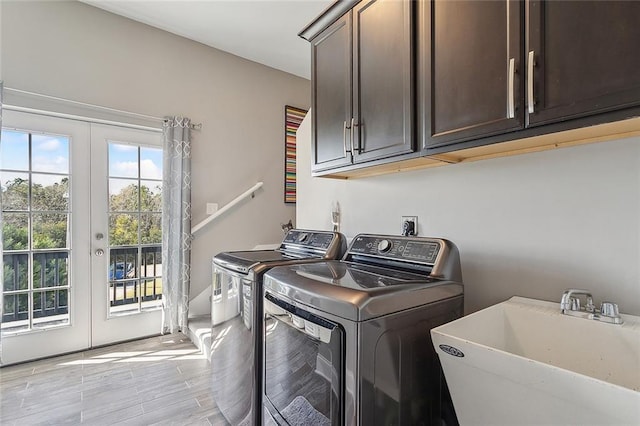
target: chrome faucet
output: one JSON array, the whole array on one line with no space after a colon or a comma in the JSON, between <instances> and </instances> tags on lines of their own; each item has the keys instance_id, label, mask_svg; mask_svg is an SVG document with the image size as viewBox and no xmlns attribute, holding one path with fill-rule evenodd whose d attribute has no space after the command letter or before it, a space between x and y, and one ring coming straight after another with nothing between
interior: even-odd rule
<instances>
[{"instance_id":1,"label":"chrome faucet","mask_svg":"<svg viewBox=\"0 0 640 426\"><path fill-rule=\"evenodd\" d=\"M586 299L586 303L585 310L587 312L595 312L595 307L593 303L593 297L589 291L578 289L568 289L563 293L561 301L561 310L563 314L569 314L569 312L580 311L580 300L576 296L584 295Z\"/></svg>"},{"instance_id":2,"label":"chrome faucet","mask_svg":"<svg viewBox=\"0 0 640 426\"><path fill-rule=\"evenodd\" d=\"M589 291L578 289L568 289L563 293L560 304L562 314L616 324L622 324L623 322L619 314L618 305L610 302L603 302L599 310L595 308L593 301L593 297ZM584 296L586 300L586 304L583 310L580 305L580 300L579 296Z\"/></svg>"}]
</instances>

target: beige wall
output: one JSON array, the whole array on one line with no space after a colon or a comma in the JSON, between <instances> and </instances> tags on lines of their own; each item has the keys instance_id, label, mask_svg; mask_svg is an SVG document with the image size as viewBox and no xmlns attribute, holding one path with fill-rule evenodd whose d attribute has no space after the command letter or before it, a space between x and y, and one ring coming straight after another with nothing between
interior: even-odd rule
<instances>
[{"instance_id":1,"label":"beige wall","mask_svg":"<svg viewBox=\"0 0 640 426\"><path fill-rule=\"evenodd\" d=\"M563 291L568 288L584 288L592 290L596 304L606 300L619 303L621 312L640 315L640 137L544 152L347 181L310 177L311 133L309 115L298 131L298 190L297 218L299 227L331 229L330 214L332 203L339 201L343 218L341 230L350 238L361 232L395 234L401 233L401 215L418 215L419 234L451 239L460 249L465 287L465 308L468 313L517 295L559 302Z\"/></svg>"},{"instance_id":2,"label":"beige wall","mask_svg":"<svg viewBox=\"0 0 640 426\"><path fill-rule=\"evenodd\" d=\"M206 217L205 203L216 202L221 207L260 180L265 183L254 199L246 201L203 230L194 241L192 261L192 297L210 284L210 259L219 251L250 248L258 244L279 242L283 236L279 224L295 218L295 207L283 204L284 147L283 112L285 103L303 108L309 105L309 81L254 63L78 2L2 2L2 31L1 74L8 87L154 116L183 115L203 124L202 131L193 133L193 188L192 199L194 225Z\"/></svg>"}]
</instances>

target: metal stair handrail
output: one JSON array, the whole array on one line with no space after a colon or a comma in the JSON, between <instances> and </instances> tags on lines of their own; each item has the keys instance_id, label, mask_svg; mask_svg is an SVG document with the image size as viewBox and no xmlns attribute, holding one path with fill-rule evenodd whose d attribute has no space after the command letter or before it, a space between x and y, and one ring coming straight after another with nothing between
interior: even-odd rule
<instances>
[{"instance_id":1,"label":"metal stair handrail","mask_svg":"<svg viewBox=\"0 0 640 426\"><path fill-rule=\"evenodd\" d=\"M254 186L238 196L230 202L202 221L196 225L191 228L191 234L194 238L196 233L208 224L213 221L220 216L240 202L246 198L251 195L253 197L254 192L263 186L263 182L257 182Z\"/></svg>"}]
</instances>

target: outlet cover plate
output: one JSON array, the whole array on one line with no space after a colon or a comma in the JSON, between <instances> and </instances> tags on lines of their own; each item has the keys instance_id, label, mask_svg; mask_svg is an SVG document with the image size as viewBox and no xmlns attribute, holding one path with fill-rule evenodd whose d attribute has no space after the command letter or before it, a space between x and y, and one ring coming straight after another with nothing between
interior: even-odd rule
<instances>
[{"instance_id":1,"label":"outlet cover plate","mask_svg":"<svg viewBox=\"0 0 640 426\"><path fill-rule=\"evenodd\" d=\"M414 224L414 235L418 235L418 217L416 216L402 216L401 227L401 236L404 230L404 223L407 221L412 221Z\"/></svg>"}]
</instances>

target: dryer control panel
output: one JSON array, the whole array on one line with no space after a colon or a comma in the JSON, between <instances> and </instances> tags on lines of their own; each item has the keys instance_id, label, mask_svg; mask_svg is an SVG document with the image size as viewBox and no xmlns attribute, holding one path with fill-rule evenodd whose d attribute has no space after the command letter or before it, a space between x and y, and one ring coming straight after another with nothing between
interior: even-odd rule
<instances>
[{"instance_id":1,"label":"dryer control panel","mask_svg":"<svg viewBox=\"0 0 640 426\"><path fill-rule=\"evenodd\" d=\"M346 240L342 234L338 232L322 231L315 231L296 229L291 229L285 236L277 251L284 253L293 257L321 257L327 259L340 259L345 252L346 246Z\"/></svg>"},{"instance_id":2,"label":"dryer control panel","mask_svg":"<svg viewBox=\"0 0 640 426\"><path fill-rule=\"evenodd\" d=\"M337 237L335 233L331 232L322 232L293 229L288 232L281 245L295 245L305 247L324 249L328 249Z\"/></svg>"}]
</instances>

